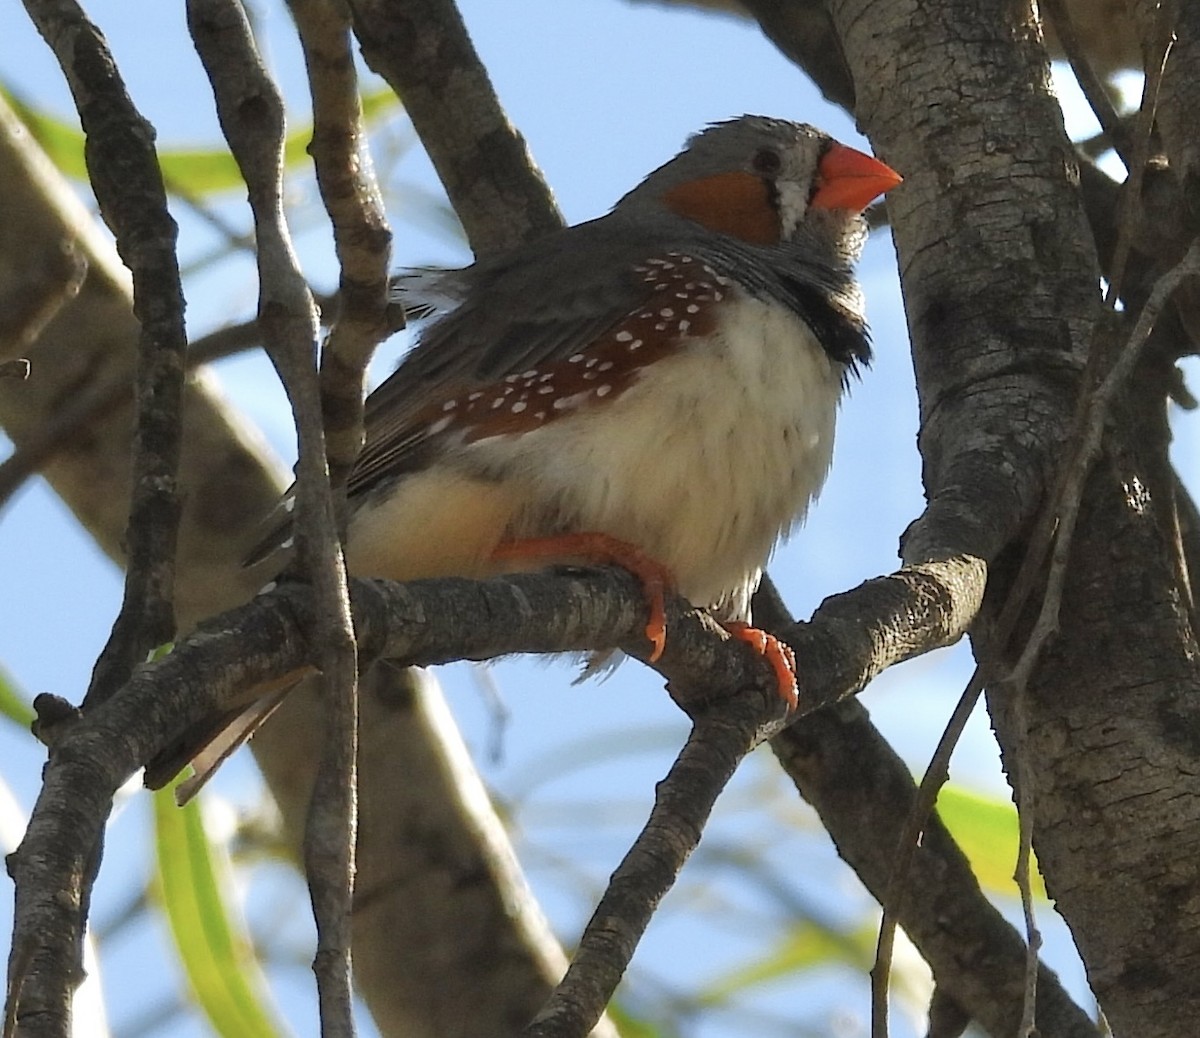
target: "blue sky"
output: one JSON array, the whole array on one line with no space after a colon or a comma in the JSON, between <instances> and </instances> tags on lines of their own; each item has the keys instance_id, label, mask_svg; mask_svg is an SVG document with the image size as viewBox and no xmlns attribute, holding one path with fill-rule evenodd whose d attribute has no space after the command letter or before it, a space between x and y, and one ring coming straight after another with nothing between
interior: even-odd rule
<instances>
[{"instance_id":1,"label":"blue sky","mask_svg":"<svg viewBox=\"0 0 1200 1038\"><path fill-rule=\"evenodd\" d=\"M805 78L752 27L736 20L605 0L462 0L463 15L510 118L521 130L571 223L598 215L647 172L674 153L688 134L710 122L751 111L814 122L846 142L869 150L845 114L825 104ZM628 663L607 683L573 687L570 664L513 661L484 672L464 664L442 670L447 696L489 784L512 806L533 883L561 934L570 940L584 921L589 891L616 863L685 729L655 674ZM842 408L833 473L805 528L777 553L770 569L795 614L806 617L823 598L897 566L897 539L922 506L914 392L893 249L886 233L873 237L860 269L869 303L877 360ZM46 488L35 480L0 517L0 558L11 592L0 605L0 660L27 692L51 690L78 700L120 599L119 575ZM182 6L144 0L96 0L88 11L106 32L136 103L157 128L162 146L211 145L219 139L203 75L186 38ZM823 911L850 919L868 907L860 888L796 806L775 807L787 817L764 822L759 790L781 791L769 759L759 756L731 792L713 847L799 847L797 888ZM927 759L969 673L969 656L961 646L893 669L862 696L874 719L916 769ZM721 971L747 950L747 941L732 931L715 940L682 910L653 927L636 962L672 986ZM466 250L411 216L426 194L440 190L418 147L395 162L376 154L398 201L392 212L397 266L468 263ZM66 116L71 102L49 51L19 13L7 18L0 53L3 80L25 97ZM291 453L290 416L261 359L247 356L220 366L223 388L285 459ZM192 337L254 310L248 263L195 278L187 316ZM764 1004L783 1013L814 1009L852 1034L861 1033L867 1005L864 984L844 980L834 987L806 982L770 990ZM1007 795L985 716L977 715L955 757L952 777L981 790ZM286 13L273 3L261 8L269 54L287 96L303 108L303 80ZM28 809L36 790L38 753L8 729L0 730L0 751L18 800ZM329 288L335 279L327 234L319 223L297 236L302 262L315 284ZM241 760L217 783L216 795L243 806L254 801L253 767ZM211 248L211 234L180 207L184 264ZM1050 950L1076 992L1082 983L1060 928L1052 927ZM309 1019L303 975L283 985L284 1000L299 1022ZM129 1019L145 992L107 991L114 1020ZM728 1019L698 1021L690 1034L705 1038L735 1034ZM1194 420L1180 426L1185 471L1194 473ZM756 900L746 889L708 894L694 887L679 897ZM124 891L102 886L96 916L111 914ZM769 827L787 823L811 830L798 845ZM117 825L135 831L143 809L135 799ZM231 197L221 211L245 218L241 200ZM493 693L509 716L499 731ZM595 826L577 825L581 811L602 820ZM407 142L403 129L390 137L391 150ZM8 926L6 898L0 902L0 926Z\"/></svg>"}]
</instances>

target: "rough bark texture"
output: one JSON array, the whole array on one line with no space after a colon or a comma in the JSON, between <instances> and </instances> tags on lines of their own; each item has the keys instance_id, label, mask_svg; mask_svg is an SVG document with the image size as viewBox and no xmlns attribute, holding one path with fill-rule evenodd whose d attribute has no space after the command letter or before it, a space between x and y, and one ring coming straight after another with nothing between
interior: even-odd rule
<instances>
[{"instance_id":1,"label":"rough bark texture","mask_svg":"<svg viewBox=\"0 0 1200 1038\"><path fill-rule=\"evenodd\" d=\"M850 1L832 6L858 90L858 117L882 156L908 176L890 204L921 395L926 486L933 502L984 501L994 491L1005 506L1014 493L1043 495L1068 427L1077 373L1097 310L1097 277L1071 156L1046 79L1027 7L961 0L939 5ZM1119 410L1102 459L1088 483L1056 639L1034 673L1022 710L995 693L989 702L1009 773L1034 794L1034 842L1047 883L1087 962L1090 979L1117 1035L1183 1035L1200 1019L1199 867L1193 843L1200 803L1196 740L1196 648L1159 513L1171 499L1162 488L1162 398L1134 392ZM1002 562L992 571L981 636L1002 605L1011 569ZM990 440L1010 446L978 469L969 460L989 458ZM990 531L964 528L976 551ZM969 427L955 420L970 412L984 417ZM1017 773L1022 745L1030 774ZM980 395L996 402L979 411Z\"/></svg>"},{"instance_id":2,"label":"rough bark texture","mask_svg":"<svg viewBox=\"0 0 1200 1038\"><path fill-rule=\"evenodd\" d=\"M1045 57L1029 5L1018 0L830 0L831 24L841 42L828 88L857 101L857 116L881 156L907 176L890 201L921 397L921 442L930 507L904 540L905 572L827 602L820 622L878 642L878 652L831 659L818 625L796 627L794 641L839 680L837 694L859 689L880 666L906 654L878 604L867 627L852 606L893 593L910 610L903 583L956 559L968 590L989 572L989 592L976 630L979 655L996 654L990 635L1029 530L1064 453L1099 300L1097 264L1072 151L1046 81ZM1057 635L1020 702L994 691L989 702L1009 773L1033 800L1034 840L1048 884L1084 955L1092 982L1118 1036L1189 1036L1200 1016L1200 839L1195 637L1176 562L1174 481L1166 464L1161 362L1169 348L1144 366L1114 418L1104 455L1088 483ZM399 686L377 674L363 688L363 793L356 937L359 980L383 1032L411 1035L509 1034L533 1015L560 963L524 895L505 841L430 688ZM48 206L26 157L0 170L14 217L0 223L0 315L6 355L24 347L42 324L30 382L0 385L0 419L18 445L85 386L129 378L135 328L122 273L71 201ZM557 225L555 216L461 35L452 6L437 0L398 6L359 0L351 4L368 59L400 87L478 248L499 247ZM260 580L235 564L278 486L212 398L202 378L189 387L178 608L183 626L248 596ZM995 1033L1010 1033L1017 987L971 966L1012 941L1009 930L987 934L966 882L907 924L935 967L942 997L958 1000ZM126 515L128 403L113 409L50 464L46 475L114 559ZM843 738L846 758L865 751L873 734L857 707L846 706L780 738L776 751L836 832L870 800L826 759ZM293 839L302 826L319 746L319 706L300 693L254 745ZM1196 5L1185 4L1177 60L1164 82L1163 140L1184 198L1195 197L1195 74ZM1053 992L1039 1022L1043 1034L1086 1034L1079 1012ZM797 26L778 17L782 4L747 3L784 45ZM948 594L945 629L956 636L979 597ZM873 889L883 887L887 862L866 854L856 866ZM46 320L69 292L83 254L92 268L79 297ZM1142 37L1150 40L1155 4L1138 0ZM934 826L928 844L948 863L956 858ZM9 133L0 160L18 158ZM965 903L963 922L945 923Z\"/></svg>"}]
</instances>

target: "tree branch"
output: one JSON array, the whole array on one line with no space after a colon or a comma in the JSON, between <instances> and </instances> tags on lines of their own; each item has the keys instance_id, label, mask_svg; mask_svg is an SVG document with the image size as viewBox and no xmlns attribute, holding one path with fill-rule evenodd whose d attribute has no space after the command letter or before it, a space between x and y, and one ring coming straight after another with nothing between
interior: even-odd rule
<instances>
[{"instance_id":1,"label":"tree branch","mask_svg":"<svg viewBox=\"0 0 1200 1038\"><path fill-rule=\"evenodd\" d=\"M322 1034L331 1038L350 1038L354 1033L350 971L350 927L357 818L357 653L348 600L345 571L330 485L320 390L314 365L318 326L316 307L293 253L283 214L283 153L285 138L283 103L258 54L244 10L235 0L188 0L188 26L213 87L220 124L247 185L255 225L259 279L259 322L267 351L283 382L295 418L300 454L297 470L295 534L297 570L311 586L316 610L312 632L327 710L327 742L318 771L305 833L305 863L319 939L313 967L320 997ZM359 383L369 352L359 352ZM375 295L383 297L387 280L379 277ZM327 98L322 97L318 117L328 117ZM380 318L386 302L381 298L377 310ZM353 460L338 459L346 470Z\"/></svg>"},{"instance_id":2,"label":"tree branch","mask_svg":"<svg viewBox=\"0 0 1200 1038\"><path fill-rule=\"evenodd\" d=\"M363 717L359 892L354 920L358 989L382 1032L476 1036L480 1019L495 1020L499 1033L514 1033L532 1017L566 967L566 959L529 896L508 838L487 800L432 678L385 665L365 675L360 705ZM45 424L94 380L129 380L138 329L129 312L127 275L88 212L0 100L0 173L9 203L0 227L0 312L14 315L30 296L29 278L61 268L62 241L71 242L90 270L76 298L66 303L29 350L34 374L26 383L0 382L0 421L19 450L34 441ZM252 597L264 581L261 572L242 568L239 561L261 535L261 519L277 503L284 477L259 450L260 439L231 412L201 371L185 387L184 516L180 545L178 607L182 627ZM99 416L86 432L46 465L44 476L111 557L121 560L131 421L127 402ZM279 810L289 847L300 845L324 723L321 704L310 683L302 683L251 744ZM613 1035L611 1025L603 1024L596 1034Z\"/></svg>"},{"instance_id":3,"label":"tree branch","mask_svg":"<svg viewBox=\"0 0 1200 1038\"><path fill-rule=\"evenodd\" d=\"M452 0L413 0L401 5L385 0L349 0L355 31L368 66L384 78L402 100L477 255L500 251L562 226L562 220L545 181L532 162L524 142L505 115Z\"/></svg>"},{"instance_id":4,"label":"tree branch","mask_svg":"<svg viewBox=\"0 0 1200 1038\"><path fill-rule=\"evenodd\" d=\"M126 538L128 556L123 604L94 670L85 705L102 702L127 680L132 670L155 647L170 641L175 633L174 603L175 561L180 509L177 482L181 435L180 410L186 342L183 295L175 249L177 229L169 214L151 128L134 107L102 35L72 0L27 0L26 9L42 35L54 51L73 94L85 135L85 154L90 180L105 220L116 237L117 249L133 276L134 311L141 325L135 396L137 413L133 460L133 487Z\"/></svg>"}]
</instances>

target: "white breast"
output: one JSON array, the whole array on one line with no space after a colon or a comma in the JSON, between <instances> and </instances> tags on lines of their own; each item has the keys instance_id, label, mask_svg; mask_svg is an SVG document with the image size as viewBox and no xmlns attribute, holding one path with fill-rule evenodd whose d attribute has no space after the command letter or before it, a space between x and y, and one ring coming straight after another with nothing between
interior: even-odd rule
<instances>
[{"instance_id":1,"label":"white breast","mask_svg":"<svg viewBox=\"0 0 1200 1038\"><path fill-rule=\"evenodd\" d=\"M748 601L774 544L799 521L823 483L831 460L836 407L841 393L843 367L830 359L803 321L783 308L733 294L722 309L723 319L712 338L692 340L678 353L645 369L638 381L615 400L587 408L517 437L498 437L473 443L467 450L486 468L526 486L526 502L515 517L509 537L541 536L569 530L603 532L638 545L674 573L680 593L696 604L713 606L728 618L747 615Z\"/></svg>"}]
</instances>

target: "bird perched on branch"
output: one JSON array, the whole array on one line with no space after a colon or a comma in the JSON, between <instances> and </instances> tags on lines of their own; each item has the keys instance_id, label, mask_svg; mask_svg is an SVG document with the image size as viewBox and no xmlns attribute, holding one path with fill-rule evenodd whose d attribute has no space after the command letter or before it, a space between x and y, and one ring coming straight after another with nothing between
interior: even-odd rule
<instances>
[{"instance_id":1,"label":"bird perched on branch","mask_svg":"<svg viewBox=\"0 0 1200 1038\"><path fill-rule=\"evenodd\" d=\"M648 589L652 659L663 646L662 588L670 586L764 651L776 666L783 696L795 700L794 665L783 646L749 627L749 602L773 546L801 520L830 468L836 409L849 375L871 358L860 292L852 270L865 238L864 208L901 181L891 168L805 125L753 115L710 126L623 197L607 215L426 280L418 295L443 309L423 330L418 344L366 403L366 444L350 479L346 560L351 574L404 580L452 575L477 577L559 563L613 562L633 570ZM275 548L288 533L281 528L259 554Z\"/></svg>"}]
</instances>

